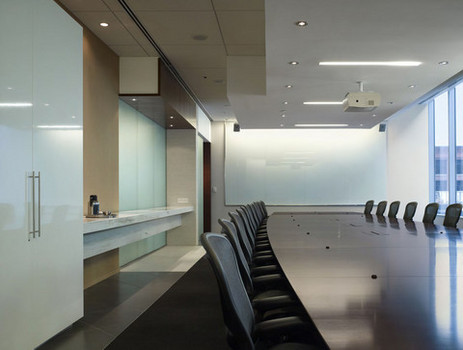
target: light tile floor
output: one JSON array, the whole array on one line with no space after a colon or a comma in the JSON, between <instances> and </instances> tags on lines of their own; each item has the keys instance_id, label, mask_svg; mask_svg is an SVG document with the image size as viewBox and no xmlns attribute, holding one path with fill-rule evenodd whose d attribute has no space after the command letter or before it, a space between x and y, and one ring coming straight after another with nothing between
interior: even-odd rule
<instances>
[{"instance_id":1,"label":"light tile floor","mask_svg":"<svg viewBox=\"0 0 463 350\"><path fill-rule=\"evenodd\" d=\"M111 277L84 291L84 317L62 332L41 346L36 350L99 350L103 349L159 298L192 266L206 253L201 246L166 246L123 267L120 273Z\"/></svg>"}]
</instances>

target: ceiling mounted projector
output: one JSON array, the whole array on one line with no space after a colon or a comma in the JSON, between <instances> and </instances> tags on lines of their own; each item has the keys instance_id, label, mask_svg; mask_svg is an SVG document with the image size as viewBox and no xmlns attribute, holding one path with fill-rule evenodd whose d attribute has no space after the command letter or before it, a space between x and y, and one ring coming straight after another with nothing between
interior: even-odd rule
<instances>
[{"instance_id":1,"label":"ceiling mounted projector","mask_svg":"<svg viewBox=\"0 0 463 350\"><path fill-rule=\"evenodd\" d=\"M366 112L371 111L377 108L380 104L381 99L379 93L369 92L351 92L353 93L348 93L343 101L344 112Z\"/></svg>"},{"instance_id":2,"label":"ceiling mounted projector","mask_svg":"<svg viewBox=\"0 0 463 350\"><path fill-rule=\"evenodd\" d=\"M358 82L360 91L347 93L343 101L344 112L367 112L371 111L375 109L380 105L381 99L380 94L373 92L363 92L363 82Z\"/></svg>"}]
</instances>

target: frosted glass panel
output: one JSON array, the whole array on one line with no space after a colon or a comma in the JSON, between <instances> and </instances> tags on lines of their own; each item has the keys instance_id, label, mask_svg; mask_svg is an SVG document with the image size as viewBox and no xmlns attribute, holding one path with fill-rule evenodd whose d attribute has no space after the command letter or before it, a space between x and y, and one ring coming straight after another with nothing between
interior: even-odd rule
<instances>
[{"instance_id":1,"label":"frosted glass panel","mask_svg":"<svg viewBox=\"0 0 463 350\"><path fill-rule=\"evenodd\" d=\"M166 130L122 101L119 101L119 207L120 211L143 209L166 206ZM164 232L140 241L134 242L119 249L119 264L122 266L137 258L162 247L166 244L166 233Z\"/></svg>"},{"instance_id":2,"label":"frosted glass panel","mask_svg":"<svg viewBox=\"0 0 463 350\"><path fill-rule=\"evenodd\" d=\"M307 129L303 130L259 130L249 129L234 133L232 123L226 125L225 189L227 205L236 205L262 199L269 205L315 205L362 204L369 199L379 200L386 198L386 133L379 133L377 129L365 130L352 129L344 130Z\"/></svg>"},{"instance_id":3,"label":"frosted glass panel","mask_svg":"<svg viewBox=\"0 0 463 350\"><path fill-rule=\"evenodd\" d=\"M138 187L137 174L138 170L137 165L137 143L133 141L136 140L138 131L137 122L137 112L124 102L119 101L119 210L123 211L137 208L138 202Z\"/></svg>"},{"instance_id":4,"label":"frosted glass panel","mask_svg":"<svg viewBox=\"0 0 463 350\"><path fill-rule=\"evenodd\" d=\"M119 101L119 207L121 211L152 208L166 205L166 142L165 129L135 110L124 102Z\"/></svg>"}]
</instances>

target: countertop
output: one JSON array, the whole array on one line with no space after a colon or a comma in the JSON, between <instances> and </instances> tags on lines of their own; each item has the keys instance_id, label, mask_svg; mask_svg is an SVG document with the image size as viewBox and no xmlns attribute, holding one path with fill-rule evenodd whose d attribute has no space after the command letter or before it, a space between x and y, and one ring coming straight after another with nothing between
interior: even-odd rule
<instances>
[{"instance_id":1,"label":"countertop","mask_svg":"<svg viewBox=\"0 0 463 350\"><path fill-rule=\"evenodd\" d=\"M116 217L106 218L83 218L84 226L83 234L86 234L135 224L181 214L192 212L194 208L191 206L184 207L163 207L139 210L126 211L116 212Z\"/></svg>"}]
</instances>

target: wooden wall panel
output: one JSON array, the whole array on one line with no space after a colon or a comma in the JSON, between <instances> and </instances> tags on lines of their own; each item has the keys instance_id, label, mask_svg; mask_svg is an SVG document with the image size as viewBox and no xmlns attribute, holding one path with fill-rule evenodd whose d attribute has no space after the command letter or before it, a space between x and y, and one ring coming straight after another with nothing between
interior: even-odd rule
<instances>
[{"instance_id":1,"label":"wooden wall panel","mask_svg":"<svg viewBox=\"0 0 463 350\"><path fill-rule=\"evenodd\" d=\"M118 56L89 30L84 27L84 60L83 79L84 89L83 108L84 172L84 196L83 201L85 215L90 194L98 195L101 210L118 211L119 206L118 149L118 138L119 130L118 113L119 63Z\"/></svg>"}]
</instances>

